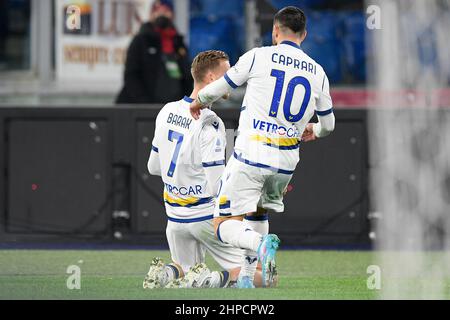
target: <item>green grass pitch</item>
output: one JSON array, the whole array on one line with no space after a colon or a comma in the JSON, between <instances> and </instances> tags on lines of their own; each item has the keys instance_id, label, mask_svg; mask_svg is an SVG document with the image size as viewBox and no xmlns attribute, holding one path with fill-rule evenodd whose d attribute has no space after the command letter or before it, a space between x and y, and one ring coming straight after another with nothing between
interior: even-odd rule
<instances>
[{"instance_id":1,"label":"green grass pitch","mask_svg":"<svg viewBox=\"0 0 450 320\"><path fill-rule=\"evenodd\" d=\"M249 290L229 289L166 289L146 290L142 289L142 281L152 257L159 256L168 261L169 251L121 250L108 251L96 250L0 250L0 299L186 299L190 300L207 299L241 300L248 299L375 299L378 293L367 288L367 268L372 262L374 254L369 251L279 251L277 255L277 263L279 267L279 284L278 288ZM69 290L65 284L69 276L66 272L68 265L78 265L81 270L81 290ZM207 263L211 269L220 269L208 256Z\"/></svg>"}]
</instances>

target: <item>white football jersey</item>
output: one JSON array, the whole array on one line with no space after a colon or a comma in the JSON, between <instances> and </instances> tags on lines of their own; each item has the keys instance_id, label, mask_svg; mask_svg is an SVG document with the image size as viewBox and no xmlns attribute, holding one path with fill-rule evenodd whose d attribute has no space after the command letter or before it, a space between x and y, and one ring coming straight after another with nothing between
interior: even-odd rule
<instances>
[{"instance_id":1,"label":"white football jersey","mask_svg":"<svg viewBox=\"0 0 450 320\"><path fill-rule=\"evenodd\" d=\"M278 45L252 49L240 57L239 61L225 74L224 78L233 89L247 82L246 92L242 104L234 155L238 160L255 166L267 168L282 173L292 173L299 160L299 145L301 136L306 126L316 111L318 115L326 115L332 112L332 103L329 91L329 82L323 68L305 53L301 49L297 44L289 41L284 41Z\"/></svg>"},{"instance_id":2,"label":"white football jersey","mask_svg":"<svg viewBox=\"0 0 450 320\"><path fill-rule=\"evenodd\" d=\"M224 165L226 140L225 128L221 119L212 111L208 109L203 111L198 122L192 118L189 109L189 105L194 100L185 96L182 100L166 104L159 113L156 120L155 134L152 144L152 150L158 152L162 178L164 185L164 199L166 210L169 220L177 222L188 222L201 221L212 217L214 211L215 195L211 194L204 170L205 167Z\"/></svg>"}]
</instances>

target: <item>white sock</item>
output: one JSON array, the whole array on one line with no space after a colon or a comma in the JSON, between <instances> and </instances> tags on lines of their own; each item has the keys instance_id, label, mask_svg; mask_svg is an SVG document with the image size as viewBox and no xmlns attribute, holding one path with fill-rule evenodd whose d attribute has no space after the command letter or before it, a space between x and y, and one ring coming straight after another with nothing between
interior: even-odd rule
<instances>
[{"instance_id":1,"label":"white sock","mask_svg":"<svg viewBox=\"0 0 450 320\"><path fill-rule=\"evenodd\" d=\"M252 250L246 249L244 252L241 268L239 275L239 277L248 276L252 281L254 280L254 276L257 268L258 260L257 256L257 252Z\"/></svg>"},{"instance_id":2,"label":"white sock","mask_svg":"<svg viewBox=\"0 0 450 320\"><path fill-rule=\"evenodd\" d=\"M244 221L246 225L263 236L267 235L269 232L269 226L268 215L266 214L262 216L248 216L244 218Z\"/></svg>"},{"instance_id":3,"label":"white sock","mask_svg":"<svg viewBox=\"0 0 450 320\"><path fill-rule=\"evenodd\" d=\"M246 276L253 280L256 271L258 259L257 258L257 251L263 236L248 226L247 221L230 220L226 220L219 225L218 232L219 239L236 247L245 249L239 277Z\"/></svg>"},{"instance_id":4,"label":"white sock","mask_svg":"<svg viewBox=\"0 0 450 320\"><path fill-rule=\"evenodd\" d=\"M244 252L244 257L240 273L240 277L244 276L248 276L253 280L256 271L257 265L257 252L253 250L245 249ZM267 214L259 216L249 216L245 217L244 222L247 227L257 232L263 236L267 235L269 230L268 215Z\"/></svg>"},{"instance_id":5,"label":"white sock","mask_svg":"<svg viewBox=\"0 0 450 320\"><path fill-rule=\"evenodd\" d=\"M242 221L229 219L220 223L217 232L218 237L221 242L227 243L235 247L245 249L249 249L256 252L262 240L262 235L250 228Z\"/></svg>"}]
</instances>

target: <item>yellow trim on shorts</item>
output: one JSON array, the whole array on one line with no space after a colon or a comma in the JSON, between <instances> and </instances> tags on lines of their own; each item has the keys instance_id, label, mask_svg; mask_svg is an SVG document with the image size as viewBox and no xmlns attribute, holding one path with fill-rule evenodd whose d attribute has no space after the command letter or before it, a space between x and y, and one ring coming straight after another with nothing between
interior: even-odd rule
<instances>
[{"instance_id":1,"label":"yellow trim on shorts","mask_svg":"<svg viewBox=\"0 0 450 320\"><path fill-rule=\"evenodd\" d=\"M223 205L226 204L227 200L228 202L228 197L226 196L221 196L219 199L219 205Z\"/></svg>"},{"instance_id":2,"label":"yellow trim on shorts","mask_svg":"<svg viewBox=\"0 0 450 320\"><path fill-rule=\"evenodd\" d=\"M295 146L295 145L299 144L299 140L296 138L271 138L264 136L256 134L251 136L250 135L250 140L255 141L262 142L270 145L279 146Z\"/></svg>"}]
</instances>

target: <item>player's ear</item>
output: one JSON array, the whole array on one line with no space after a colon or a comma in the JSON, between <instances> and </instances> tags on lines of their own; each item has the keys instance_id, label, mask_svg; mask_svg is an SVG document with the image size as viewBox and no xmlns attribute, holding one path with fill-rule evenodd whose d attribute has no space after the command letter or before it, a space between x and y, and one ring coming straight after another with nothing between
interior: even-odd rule
<instances>
[{"instance_id":1,"label":"player's ear","mask_svg":"<svg viewBox=\"0 0 450 320\"><path fill-rule=\"evenodd\" d=\"M215 81L215 77L213 72L212 71L208 71L207 76L206 75L207 82L208 84Z\"/></svg>"},{"instance_id":2,"label":"player's ear","mask_svg":"<svg viewBox=\"0 0 450 320\"><path fill-rule=\"evenodd\" d=\"M274 23L273 28L273 34L276 38L278 36L279 32L279 27L277 23Z\"/></svg>"},{"instance_id":3,"label":"player's ear","mask_svg":"<svg viewBox=\"0 0 450 320\"><path fill-rule=\"evenodd\" d=\"M276 41L277 39L279 28L276 24L276 23L273 24L272 35L272 43L273 45L277 45L277 41Z\"/></svg>"},{"instance_id":4,"label":"player's ear","mask_svg":"<svg viewBox=\"0 0 450 320\"><path fill-rule=\"evenodd\" d=\"M301 42L302 42L306 39L307 35L307 31L305 28L305 30L301 37Z\"/></svg>"}]
</instances>

